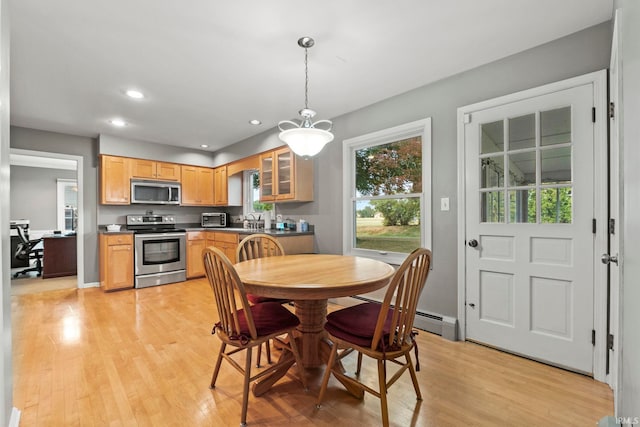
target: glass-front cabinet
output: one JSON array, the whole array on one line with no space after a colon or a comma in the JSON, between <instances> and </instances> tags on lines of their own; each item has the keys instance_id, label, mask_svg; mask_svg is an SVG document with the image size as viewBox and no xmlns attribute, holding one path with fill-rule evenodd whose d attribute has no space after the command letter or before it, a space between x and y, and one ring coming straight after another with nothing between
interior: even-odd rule
<instances>
[{"instance_id":1,"label":"glass-front cabinet","mask_svg":"<svg viewBox=\"0 0 640 427\"><path fill-rule=\"evenodd\" d=\"M285 147L264 153L260 156L260 202L303 201L309 201L313 200L313 159L303 159L294 155L289 148Z\"/></svg>"}]
</instances>

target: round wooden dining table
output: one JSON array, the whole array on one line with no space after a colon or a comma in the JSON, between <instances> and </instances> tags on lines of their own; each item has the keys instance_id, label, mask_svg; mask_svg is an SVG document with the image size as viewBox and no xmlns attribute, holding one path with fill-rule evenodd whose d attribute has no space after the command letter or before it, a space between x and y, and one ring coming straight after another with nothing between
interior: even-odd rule
<instances>
[{"instance_id":1,"label":"round wooden dining table","mask_svg":"<svg viewBox=\"0 0 640 427\"><path fill-rule=\"evenodd\" d=\"M294 300L295 313L300 320L296 335L304 368L317 367L326 364L330 353L331 345L326 339L324 324L326 320L328 299L362 294L382 288L388 284L395 271L393 267L383 262L361 257L324 254L300 254L259 258L235 264L235 268L244 286L247 293L268 297ZM253 391L256 396L262 394L287 371L285 370L254 385ZM281 357L290 357L289 352L283 352Z\"/></svg>"}]
</instances>

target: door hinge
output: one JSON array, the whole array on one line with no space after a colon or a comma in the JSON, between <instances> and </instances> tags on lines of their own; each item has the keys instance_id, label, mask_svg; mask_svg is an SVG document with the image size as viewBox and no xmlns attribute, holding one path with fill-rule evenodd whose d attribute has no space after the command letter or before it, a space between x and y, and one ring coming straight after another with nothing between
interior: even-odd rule
<instances>
[{"instance_id":1,"label":"door hinge","mask_svg":"<svg viewBox=\"0 0 640 427\"><path fill-rule=\"evenodd\" d=\"M610 118L614 118L615 116L615 104L612 102L609 103L608 113Z\"/></svg>"},{"instance_id":2,"label":"door hinge","mask_svg":"<svg viewBox=\"0 0 640 427\"><path fill-rule=\"evenodd\" d=\"M607 341L607 346L608 350L613 350L614 342L614 337L612 334L608 334Z\"/></svg>"},{"instance_id":3,"label":"door hinge","mask_svg":"<svg viewBox=\"0 0 640 427\"><path fill-rule=\"evenodd\" d=\"M595 234L596 234L597 228L597 223L595 218L593 219L592 220L592 233Z\"/></svg>"},{"instance_id":4,"label":"door hinge","mask_svg":"<svg viewBox=\"0 0 640 427\"><path fill-rule=\"evenodd\" d=\"M468 124L471 123L471 113L465 113L463 117L463 122L464 124Z\"/></svg>"},{"instance_id":5,"label":"door hinge","mask_svg":"<svg viewBox=\"0 0 640 427\"><path fill-rule=\"evenodd\" d=\"M596 121L596 108L594 107L592 107L592 122L595 123Z\"/></svg>"},{"instance_id":6,"label":"door hinge","mask_svg":"<svg viewBox=\"0 0 640 427\"><path fill-rule=\"evenodd\" d=\"M615 235L615 219L609 219L609 234L614 235Z\"/></svg>"},{"instance_id":7,"label":"door hinge","mask_svg":"<svg viewBox=\"0 0 640 427\"><path fill-rule=\"evenodd\" d=\"M595 329L592 329L592 345L594 345L595 347L596 341L596 333Z\"/></svg>"}]
</instances>

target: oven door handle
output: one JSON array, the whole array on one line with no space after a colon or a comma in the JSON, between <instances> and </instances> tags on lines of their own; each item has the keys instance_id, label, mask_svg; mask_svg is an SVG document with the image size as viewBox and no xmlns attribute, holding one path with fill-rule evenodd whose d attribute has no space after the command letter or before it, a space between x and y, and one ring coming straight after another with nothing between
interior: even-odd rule
<instances>
[{"instance_id":1,"label":"oven door handle","mask_svg":"<svg viewBox=\"0 0 640 427\"><path fill-rule=\"evenodd\" d=\"M139 234L135 234L135 239L143 239L154 238L154 240L170 237L168 238L175 238L173 237L180 238L185 237L186 239L186 233L182 232L170 233L172 232L169 232L165 233L151 233L145 234L141 233Z\"/></svg>"}]
</instances>

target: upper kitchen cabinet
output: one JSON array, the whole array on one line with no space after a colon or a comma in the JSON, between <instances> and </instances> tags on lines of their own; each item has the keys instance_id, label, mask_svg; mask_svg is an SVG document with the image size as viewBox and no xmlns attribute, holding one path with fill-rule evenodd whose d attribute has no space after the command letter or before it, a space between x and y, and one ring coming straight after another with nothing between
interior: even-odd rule
<instances>
[{"instance_id":1,"label":"upper kitchen cabinet","mask_svg":"<svg viewBox=\"0 0 640 427\"><path fill-rule=\"evenodd\" d=\"M214 206L214 169L210 168L183 165L181 168L181 181L182 191L181 204L184 206Z\"/></svg>"},{"instance_id":2,"label":"upper kitchen cabinet","mask_svg":"<svg viewBox=\"0 0 640 427\"><path fill-rule=\"evenodd\" d=\"M130 169L131 159L117 156L102 155L100 158L100 173L101 183L100 204L127 205L130 203Z\"/></svg>"},{"instance_id":3,"label":"upper kitchen cabinet","mask_svg":"<svg viewBox=\"0 0 640 427\"><path fill-rule=\"evenodd\" d=\"M135 178L163 180L170 181L180 181L181 177L181 169L179 164L168 163L142 159L132 159L131 173L131 177Z\"/></svg>"},{"instance_id":4,"label":"upper kitchen cabinet","mask_svg":"<svg viewBox=\"0 0 640 427\"><path fill-rule=\"evenodd\" d=\"M313 160L309 159L304 159L294 154L289 148L286 147L264 153L260 157L260 199L262 202L313 201Z\"/></svg>"},{"instance_id":5,"label":"upper kitchen cabinet","mask_svg":"<svg viewBox=\"0 0 640 427\"><path fill-rule=\"evenodd\" d=\"M215 206L240 206L242 203L242 173L238 173L234 175L228 175L228 166L226 165L214 169L214 190Z\"/></svg>"}]
</instances>

